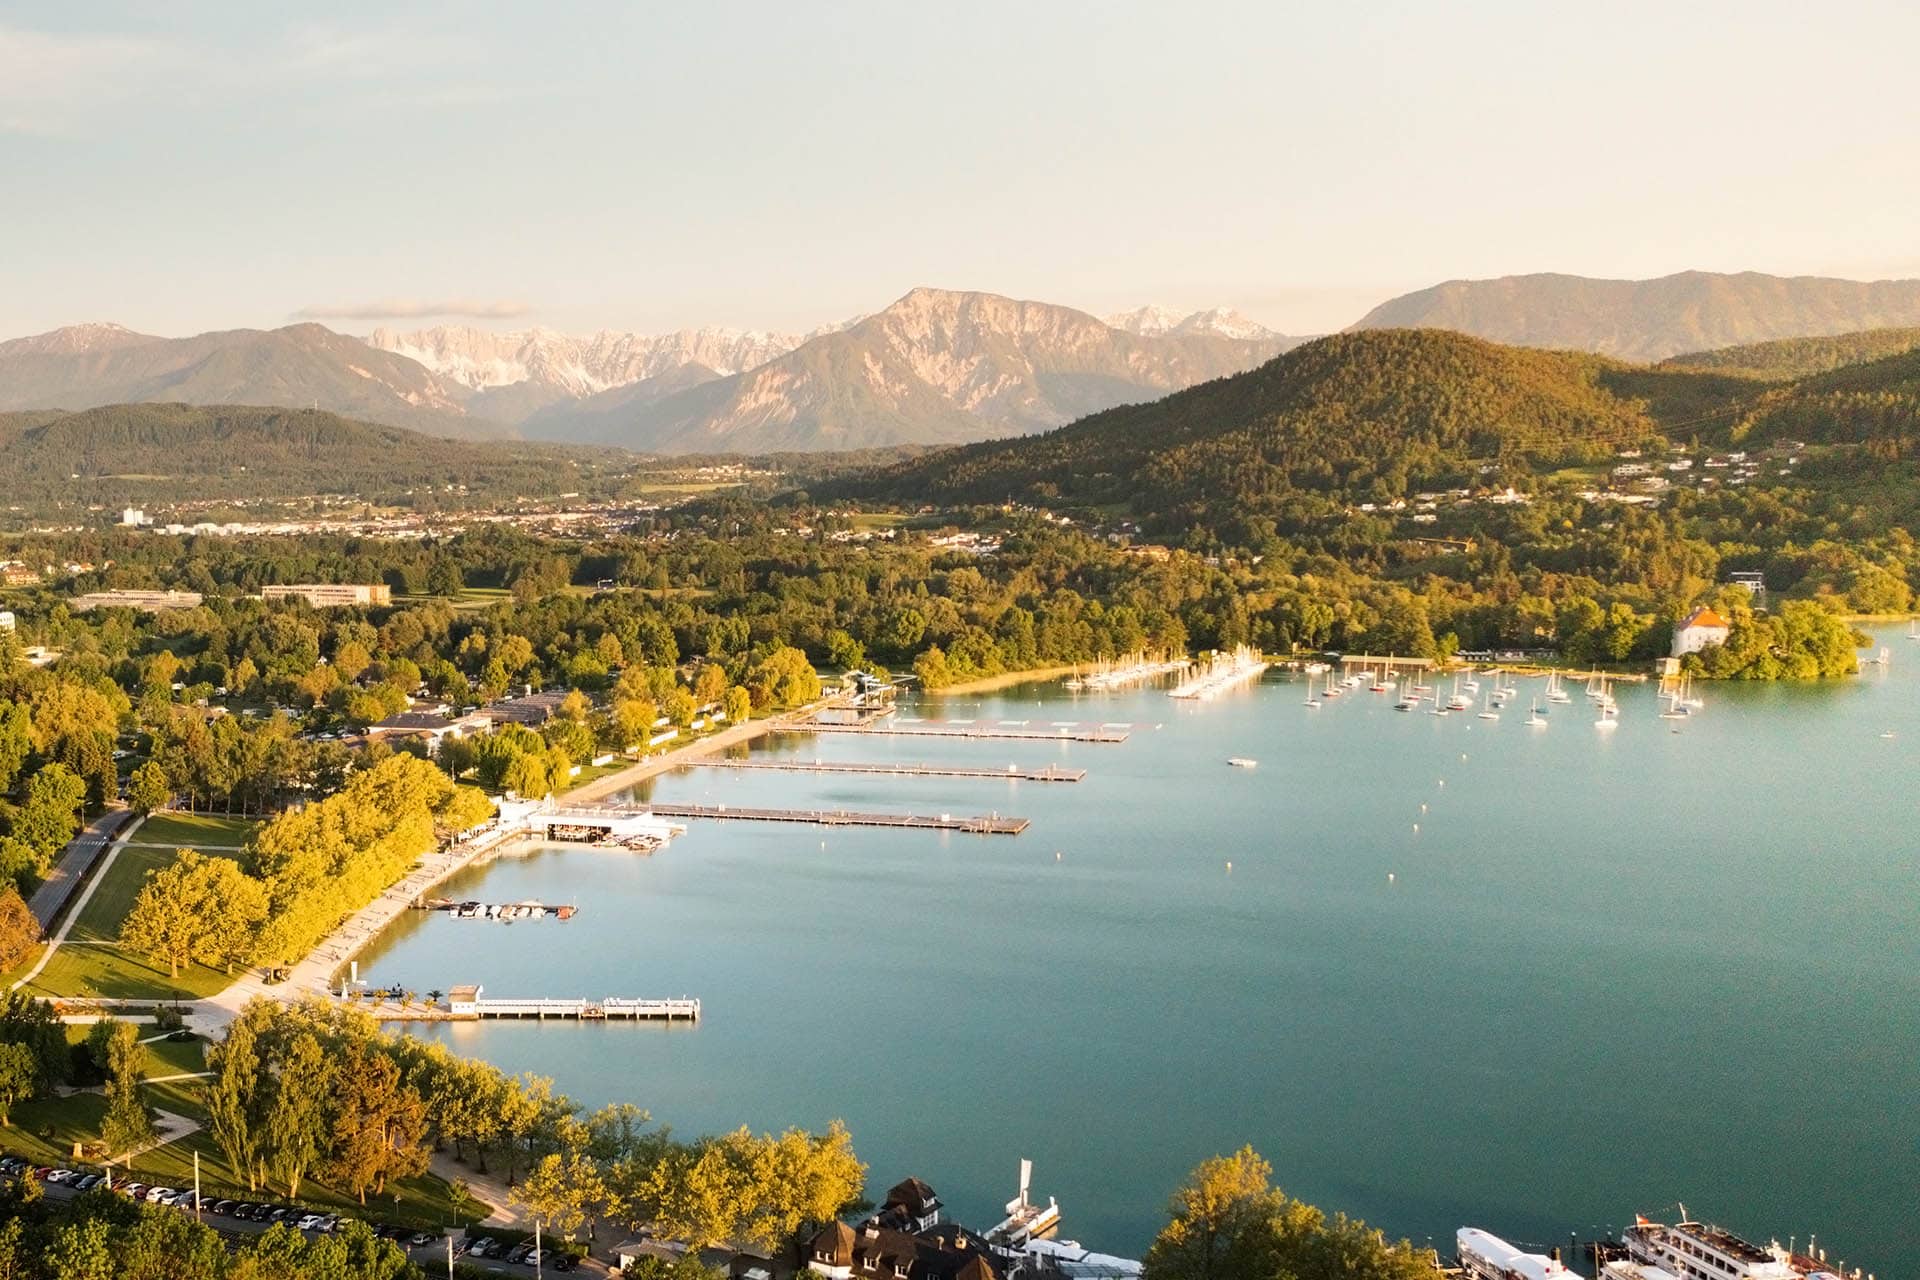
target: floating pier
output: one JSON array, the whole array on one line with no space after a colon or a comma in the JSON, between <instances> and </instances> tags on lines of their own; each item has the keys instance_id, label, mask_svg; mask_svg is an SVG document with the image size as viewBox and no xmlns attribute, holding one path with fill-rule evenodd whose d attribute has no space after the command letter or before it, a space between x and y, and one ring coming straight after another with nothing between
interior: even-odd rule
<instances>
[{"instance_id":1,"label":"floating pier","mask_svg":"<svg viewBox=\"0 0 1920 1280\"><path fill-rule=\"evenodd\" d=\"M1030 819L997 815L958 817L947 814L933 816L841 810L794 810L696 804L656 804L651 806L653 813L672 818L699 818L793 823L830 826L859 826L954 831L978 834L1018 835L1030 826Z\"/></svg>"},{"instance_id":2,"label":"floating pier","mask_svg":"<svg viewBox=\"0 0 1920 1280\"><path fill-rule=\"evenodd\" d=\"M447 1002L448 1014L454 1019L510 1018L543 1020L552 1018L588 1021L697 1022L701 1015L701 1003L697 998L661 999L637 999L609 997L598 1000L582 998L487 998L482 996L482 987L476 986L451 988Z\"/></svg>"},{"instance_id":3,"label":"floating pier","mask_svg":"<svg viewBox=\"0 0 1920 1280\"><path fill-rule=\"evenodd\" d=\"M878 736L901 735L977 739L1006 739L1111 743L1126 742L1132 726L1112 724L1101 725L1078 722L1054 722L1038 728L1031 722L929 721L897 720L888 727L816 721L781 727L778 732L795 733L845 732L874 734Z\"/></svg>"},{"instance_id":4,"label":"floating pier","mask_svg":"<svg viewBox=\"0 0 1920 1280\"><path fill-rule=\"evenodd\" d=\"M1036 768L1010 764L1003 770L980 767L960 767L902 763L759 760L713 760L689 762L688 767L714 766L737 769L892 776L1002 779L1042 782L1080 782L1086 775L1086 770L1052 765Z\"/></svg>"}]
</instances>

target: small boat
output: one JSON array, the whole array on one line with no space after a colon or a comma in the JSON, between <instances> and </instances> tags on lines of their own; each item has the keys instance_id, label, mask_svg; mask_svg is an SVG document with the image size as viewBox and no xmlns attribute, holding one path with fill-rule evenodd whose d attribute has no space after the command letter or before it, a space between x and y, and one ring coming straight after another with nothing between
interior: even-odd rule
<instances>
[{"instance_id":1,"label":"small boat","mask_svg":"<svg viewBox=\"0 0 1920 1280\"><path fill-rule=\"evenodd\" d=\"M1417 700L1403 699L1395 704L1395 710L1403 712L1409 712L1415 710L1419 705Z\"/></svg>"},{"instance_id":2,"label":"small boat","mask_svg":"<svg viewBox=\"0 0 1920 1280\"><path fill-rule=\"evenodd\" d=\"M1258 763L1256 759L1235 756L1228 758L1227 762L1230 766L1249 769L1257 767Z\"/></svg>"},{"instance_id":3,"label":"small boat","mask_svg":"<svg viewBox=\"0 0 1920 1280\"><path fill-rule=\"evenodd\" d=\"M1890 729L1879 734L1879 738L1890 740L1896 738L1896 732Z\"/></svg>"},{"instance_id":4,"label":"small boat","mask_svg":"<svg viewBox=\"0 0 1920 1280\"><path fill-rule=\"evenodd\" d=\"M1485 710L1478 713L1477 718L1483 720L1496 721L1500 719L1500 715L1498 711L1492 710Z\"/></svg>"},{"instance_id":5,"label":"small boat","mask_svg":"<svg viewBox=\"0 0 1920 1280\"><path fill-rule=\"evenodd\" d=\"M1549 722L1541 713L1536 700L1530 709L1529 716L1525 724L1530 727L1546 727Z\"/></svg>"}]
</instances>

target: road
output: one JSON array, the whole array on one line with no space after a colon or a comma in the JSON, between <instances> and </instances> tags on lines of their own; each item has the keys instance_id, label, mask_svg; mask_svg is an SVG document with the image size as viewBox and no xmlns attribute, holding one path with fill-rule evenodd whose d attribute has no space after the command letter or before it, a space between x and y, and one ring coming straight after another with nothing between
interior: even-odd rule
<instances>
[{"instance_id":1,"label":"road","mask_svg":"<svg viewBox=\"0 0 1920 1280\"><path fill-rule=\"evenodd\" d=\"M114 807L97 817L67 845L45 881L36 889L28 905L45 933L69 898L84 881L94 862L109 845L114 834L133 816L132 811Z\"/></svg>"}]
</instances>

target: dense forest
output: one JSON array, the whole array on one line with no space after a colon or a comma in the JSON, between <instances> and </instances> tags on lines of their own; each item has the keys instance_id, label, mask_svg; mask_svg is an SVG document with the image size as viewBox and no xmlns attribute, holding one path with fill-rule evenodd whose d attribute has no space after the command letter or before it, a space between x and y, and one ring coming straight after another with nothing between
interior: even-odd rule
<instances>
[{"instance_id":1,"label":"dense forest","mask_svg":"<svg viewBox=\"0 0 1920 1280\"><path fill-rule=\"evenodd\" d=\"M1660 367L1732 373L1764 380L1790 380L1904 353L1920 347L1920 328L1885 328L1826 336L1790 338L1675 356L1661 362Z\"/></svg>"}]
</instances>

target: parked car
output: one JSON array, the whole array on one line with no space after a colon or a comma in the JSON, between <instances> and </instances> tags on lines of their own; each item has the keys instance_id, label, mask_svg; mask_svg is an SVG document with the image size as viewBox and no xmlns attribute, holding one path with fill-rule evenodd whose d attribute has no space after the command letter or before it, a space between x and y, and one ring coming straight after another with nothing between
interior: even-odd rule
<instances>
[{"instance_id":1,"label":"parked car","mask_svg":"<svg viewBox=\"0 0 1920 1280\"><path fill-rule=\"evenodd\" d=\"M276 1219L276 1207L263 1203L254 1207L250 1215L250 1220L257 1222L268 1222Z\"/></svg>"},{"instance_id":2,"label":"parked car","mask_svg":"<svg viewBox=\"0 0 1920 1280\"><path fill-rule=\"evenodd\" d=\"M135 1200L142 1199L149 1188L147 1184L135 1181L122 1184L117 1190Z\"/></svg>"},{"instance_id":3,"label":"parked car","mask_svg":"<svg viewBox=\"0 0 1920 1280\"><path fill-rule=\"evenodd\" d=\"M577 1263L572 1254L562 1254L557 1256L553 1264L553 1269L557 1272L570 1272L575 1269Z\"/></svg>"},{"instance_id":4,"label":"parked car","mask_svg":"<svg viewBox=\"0 0 1920 1280\"><path fill-rule=\"evenodd\" d=\"M321 1215L309 1213L300 1217L295 1224L296 1229L303 1231L316 1229L321 1221Z\"/></svg>"},{"instance_id":5,"label":"parked car","mask_svg":"<svg viewBox=\"0 0 1920 1280\"><path fill-rule=\"evenodd\" d=\"M438 1237L426 1232L419 1232L412 1235L409 1241L411 1247L421 1247L429 1245L435 1242Z\"/></svg>"},{"instance_id":6,"label":"parked car","mask_svg":"<svg viewBox=\"0 0 1920 1280\"><path fill-rule=\"evenodd\" d=\"M290 1209L282 1207L277 1207L272 1209L268 1216L267 1220L273 1222L293 1222L301 1215Z\"/></svg>"},{"instance_id":7,"label":"parked car","mask_svg":"<svg viewBox=\"0 0 1920 1280\"><path fill-rule=\"evenodd\" d=\"M73 1170L62 1168L51 1170L45 1177L45 1181L50 1184L60 1184L66 1182L75 1176Z\"/></svg>"},{"instance_id":8,"label":"parked car","mask_svg":"<svg viewBox=\"0 0 1920 1280\"><path fill-rule=\"evenodd\" d=\"M162 1186L154 1186L147 1189L144 1199L149 1203L159 1203L163 1197L174 1194L174 1189Z\"/></svg>"},{"instance_id":9,"label":"parked car","mask_svg":"<svg viewBox=\"0 0 1920 1280\"><path fill-rule=\"evenodd\" d=\"M471 1239L464 1244L461 1251L472 1256L485 1256L485 1250L494 1243L491 1238L482 1236L476 1239Z\"/></svg>"},{"instance_id":10,"label":"parked car","mask_svg":"<svg viewBox=\"0 0 1920 1280\"><path fill-rule=\"evenodd\" d=\"M329 1214L322 1217L317 1226L318 1230L329 1233L336 1231L342 1220L336 1215Z\"/></svg>"},{"instance_id":11,"label":"parked car","mask_svg":"<svg viewBox=\"0 0 1920 1280\"><path fill-rule=\"evenodd\" d=\"M511 1246L509 1241L493 1241L488 1246L483 1256L490 1259L498 1259L503 1257Z\"/></svg>"},{"instance_id":12,"label":"parked car","mask_svg":"<svg viewBox=\"0 0 1920 1280\"><path fill-rule=\"evenodd\" d=\"M237 1206L237 1202L230 1199L222 1199L214 1202L208 1207L208 1212L220 1216L226 1216L231 1215Z\"/></svg>"}]
</instances>

